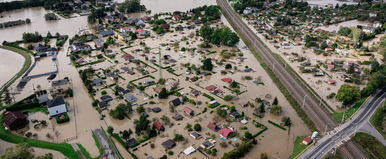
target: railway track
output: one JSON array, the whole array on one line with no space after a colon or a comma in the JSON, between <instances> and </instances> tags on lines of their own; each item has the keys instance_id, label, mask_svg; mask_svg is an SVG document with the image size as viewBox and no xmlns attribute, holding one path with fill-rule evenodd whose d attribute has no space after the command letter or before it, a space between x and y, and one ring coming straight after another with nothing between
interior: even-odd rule
<instances>
[{"instance_id":1,"label":"railway track","mask_svg":"<svg viewBox=\"0 0 386 159\"><path fill-rule=\"evenodd\" d=\"M307 115L314 123L317 129L322 132L327 130L331 130L338 125L336 121L331 118L328 111L324 108L319 105L320 101L315 98L315 97L300 80L295 78L293 74L275 58L271 51L255 34L245 23L241 18L232 8L225 0L217 0L217 4L220 6L221 10L227 19L233 27L242 38L243 42L249 43L250 50L254 50L262 59L266 65L270 68L276 68L270 70L278 77L280 81L292 95L298 104L302 104L302 109ZM366 158L365 156L355 144L349 141L346 145L342 146L339 150L341 154L348 158Z\"/></svg>"}]
</instances>

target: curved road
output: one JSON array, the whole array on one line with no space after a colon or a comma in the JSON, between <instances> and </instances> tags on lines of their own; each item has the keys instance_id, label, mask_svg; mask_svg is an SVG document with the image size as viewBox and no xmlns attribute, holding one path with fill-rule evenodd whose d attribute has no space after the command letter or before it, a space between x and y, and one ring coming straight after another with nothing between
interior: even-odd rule
<instances>
[{"instance_id":1,"label":"curved road","mask_svg":"<svg viewBox=\"0 0 386 159\"><path fill-rule=\"evenodd\" d=\"M217 0L217 4L220 6L223 13L227 19L232 25L235 30L243 37L244 42L249 43L250 50L255 50L262 58L265 62L270 68L276 68L272 70L276 76L280 79L281 82L287 89L298 103L302 103L303 109L310 119L314 122L316 127L319 131L323 131L326 129L330 129L336 127L337 125L336 121L332 119L327 111L319 105L319 101L313 97L313 96L301 82L291 75L291 73L278 61L275 58L271 53L271 50L264 45L264 44L243 21L240 17L225 0ZM358 147L349 141L346 145L341 147L340 152L342 154L347 158L352 158L361 159L366 157Z\"/></svg>"},{"instance_id":2,"label":"curved road","mask_svg":"<svg viewBox=\"0 0 386 159\"><path fill-rule=\"evenodd\" d=\"M372 96L366 103L362 105L362 108L358 112L351 120L344 124L327 133L328 134L318 141L315 146L313 146L304 153L298 158L302 159L317 158L321 158L329 152L335 149L350 139L350 137L360 130L360 129L368 124L371 116L386 97L386 91L384 90Z\"/></svg>"}]
</instances>

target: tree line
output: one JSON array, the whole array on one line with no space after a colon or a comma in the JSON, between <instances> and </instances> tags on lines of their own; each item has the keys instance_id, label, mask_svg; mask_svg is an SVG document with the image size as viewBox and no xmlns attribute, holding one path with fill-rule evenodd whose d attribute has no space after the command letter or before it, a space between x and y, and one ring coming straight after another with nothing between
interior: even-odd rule
<instances>
[{"instance_id":1,"label":"tree line","mask_svg":"<svg viewBox=\"0 0 386 159\"><path fill-rule=\"evenodd\" d=\"M200 28L199 33L204 40L204 41L209 42L216 45L220 45L233 46L237 44L240 40L240 39L237 34L232 31L227 27L219 28L213 28L207 25L205 25Z\"/></svg>"}]
</instances>

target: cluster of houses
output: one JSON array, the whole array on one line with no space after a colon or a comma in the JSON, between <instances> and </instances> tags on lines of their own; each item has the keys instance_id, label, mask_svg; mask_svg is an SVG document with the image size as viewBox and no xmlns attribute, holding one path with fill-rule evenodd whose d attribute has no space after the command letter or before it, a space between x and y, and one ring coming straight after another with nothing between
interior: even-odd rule
<instances>
[{"instance_id":1,"label":"cluster of houses","mask_svg":"<svg viewBox=\"0 0 386 159\"><path fill-rule=\"evenodd\" d=\"M35 45L33 49L34 49L35 52L36 50L35 57L37 59L38 59L42 57L51 56L53 56L57 54L58 53L58 49L54 47L49 46L49 45L48 45L39 44Z\"/></svg>"}]
</instances>

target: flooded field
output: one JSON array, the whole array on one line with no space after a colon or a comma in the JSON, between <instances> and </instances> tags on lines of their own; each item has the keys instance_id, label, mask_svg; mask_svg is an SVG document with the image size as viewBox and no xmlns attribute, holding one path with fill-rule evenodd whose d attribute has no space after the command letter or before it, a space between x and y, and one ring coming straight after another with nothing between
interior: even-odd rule
<instances>
[{"instance_id":1,"label":"flooded field","mask_svg":"<svg viewBox=\"0 0 386 159\"><path fill-rule=\"evenodd\" d=\"M215 5L217 1L213 0L141 0L141 4L145 5L148 10L151 10L151 14L165 12L182 11L186 11L193 8L205 5ZM124 0L115 0L118 2L122 2L126 0Z\"/></svg>"},{"instance_id":2,"label":"flooded field","mask_svg":"<svg viewBox=\"0 0 386 159\"><path fill-rule=\"evenodd\" d=\"M45 155L47 153L51 153L53 154L53 158L56 159L60 159L65 158L65 156L59 152L57 151L50 150L38 148L34 147L33 150L34 150L33 155L34 153L35 157ZM0 141L0 154L3 154L4 153L6 149L12 147L17 145L12 143L11 143L1 140Z\"/></svg>"},{"instance_id":3,"label":"flooded field","mask_svg":"<svg viewBox=\"0 0 386 159\"><path fill-rule=\"evenodd\" d=\"M337 32L341 27L356 27L358 25L365 25L369 23L367 22L366 22L355 20L349 20L351 21L340 22L342 23L335 24L324 26L317 27L326 31L333 32L333 31Z\"/></svg>"},{"instance_id":4,"label":"flooded field","mask_svg":"<svg viewBox=\"0 0 386 159\"><path fill-rule=\"evenodd\" d=\"M338 5L337 4L341 6L341 5L345 4L350 5L354 5L358 3L356 2L341 1L337 0L306 0L309 4L310 6L314 6L323 7L327 5L332 4L334 6Z\"/></svg>"},{"instance_id":5,"label":"flooded field","mask_svg":"<svg viewBox=\"0 0 386 159\"><path fill-rule=\"evenodd\" d=\"M1 49L0 50L0 86L2 86L4 84L16 74L22 67L23 66L24 60L23 56L22 56L18 54L7 50Z\"/></svg>"}]
</instances>

